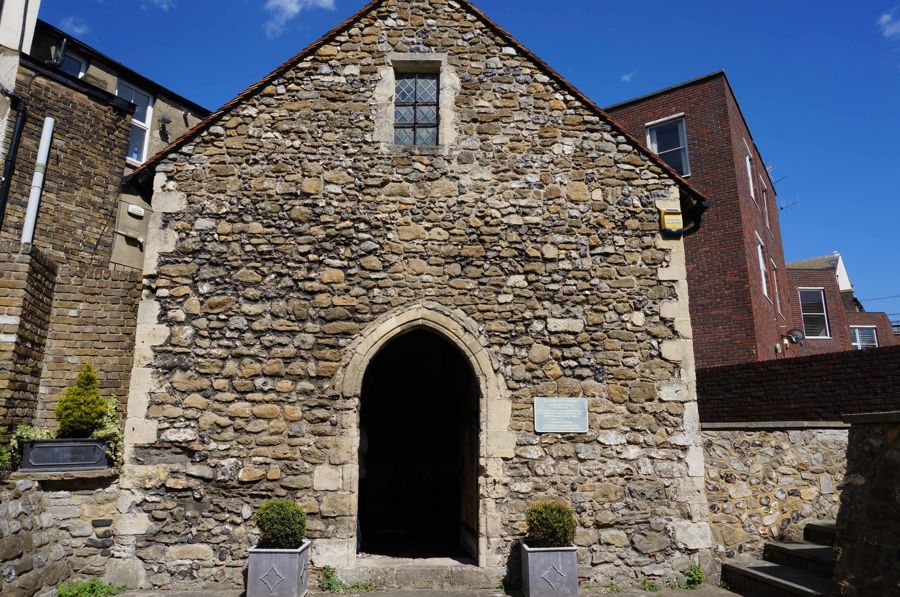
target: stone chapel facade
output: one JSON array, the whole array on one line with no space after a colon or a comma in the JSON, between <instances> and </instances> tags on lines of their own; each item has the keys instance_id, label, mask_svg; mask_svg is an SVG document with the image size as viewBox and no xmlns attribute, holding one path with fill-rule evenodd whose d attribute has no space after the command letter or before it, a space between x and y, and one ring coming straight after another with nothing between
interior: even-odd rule
<instances>
[{"instance_id":1,"label":"stone chapel facade","mask_svg":"<svg viewBox=\"0 0 900 597\"><path fill-rule=\"evenodd\" d=\"M126 425L127 458L119 500L117 556L141 570L147 587L242 584L247 551L256 541L251 512L273 495L298 500L308 511L314 562L350 571L367 565L356 549L386 555L417 527L429 553L470 559L472 570L502 577L516 554L528 503L546 497L563 498L577 511L580 573L603 585L651 576L669 579L695 562L709 563L710 535L697 407L683 242L660 235L660 209L681 209L687 222L699 219L699 194L609 120L604 113L465 0L377 0L220 110L133 175L153 204ZM397 81L422 73L439 84L422 120L438 138L427 146L396 144ZM533 401L535 397L588 398L589 432L536 434Z\"/></svg>"}]
</instances>

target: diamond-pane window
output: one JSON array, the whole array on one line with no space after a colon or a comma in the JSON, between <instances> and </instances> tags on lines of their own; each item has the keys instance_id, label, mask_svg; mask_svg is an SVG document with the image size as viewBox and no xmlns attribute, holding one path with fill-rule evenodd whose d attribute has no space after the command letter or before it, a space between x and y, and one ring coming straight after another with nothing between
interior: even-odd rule
<instances>
[{"instance_id":1,"label":"diamond-pane window","mask_svg":"<svg viewBox=\"0 0 900 597\"><path fill-rule=\"evenodd\" d=\"M395 145L438 145L439 106L439 82L437 74L398 73L396 77L395 110Z\"/></svg>"}]
</instances>

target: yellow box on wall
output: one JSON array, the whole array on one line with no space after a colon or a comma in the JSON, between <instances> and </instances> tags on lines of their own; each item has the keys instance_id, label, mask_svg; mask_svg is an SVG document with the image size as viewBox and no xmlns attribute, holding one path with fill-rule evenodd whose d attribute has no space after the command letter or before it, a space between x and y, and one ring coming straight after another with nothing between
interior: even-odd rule
<instances>
[{"instance_id":1,"label":"yellow box on wall","mask_svg":"<svg viewBox=\"0 0 900 597\"><path fill-rule=\"evenodd\" d=\"M662 235L667 238L679 238L683 236L684 230L683 216L681 210L677 209L662 209L660 215L660 230Z\"/></svg>"}]
</instances>

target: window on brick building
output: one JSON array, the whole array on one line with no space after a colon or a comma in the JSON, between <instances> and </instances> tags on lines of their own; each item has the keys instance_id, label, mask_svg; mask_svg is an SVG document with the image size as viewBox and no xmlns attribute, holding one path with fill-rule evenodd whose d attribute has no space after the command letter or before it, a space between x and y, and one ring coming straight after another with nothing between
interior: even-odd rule
<instances>
[{"instance_id":1,"label":"window on brick building","mask_svg":"<svg viewBox=\"0 0 900 597\"><path fill-rule=\"evenodd\" d=\"M76 78L81 78L85 75L86 65L85 61L69 53L66 53L59 66L60 70Z\"/></svg>"},{"instance_id":2,"label":"window on brick building","mask_svg":"<svg viewBox=\"0 0 900 597\"><path fill-rule=\"evenodd\" d=\"M766 227L769 231L771 229L770 222L770 218L768 196L768 189L762 177L760 176L761 199L765 222Z\"/></svg>"},{"instance_id":3,"label":"window on brick building","mask_svg":"<svg viewBox=\"0 0 900 597\"><path fill-rule=\"evenodd\" d=\"M778 272L777 266L774 260L770 259L770 262L772 270L772 279L775 297L775 303L777 311L780 315L782 312L780 296L780 293L777 276Z\"/></svg>"},{"instance_id":4,"label":"window on brick building","mask_svg":"<svg viewBox=\"0 0 900 597\"><path fill-rule=\"evenodd\" d=\"M754 181L754 173L753 175L754 168L753 159L749 152L745 155L745 162L748 178L749 187L751 198L756 202L756 197Z\"/></svg>"},{"instance_id":5,"label":"window on brick building","mask_svg":"<svg viewBox=\"0 0 900 597\"><path fill-rule=\"evenodd\" d=\"M867 326L850 326L852 344L855 349L860 350L872 348L878 348L879 344L878 345L877 331L875 327Z\"/></svg>"},{"instance_id":6,"label":"window on brick building","mask_svg":"<svg viewBox=\"0 0 900 597\"><path fill-rule=\"evenodd\" d=\"M768 271L765 253L765 247L763 242L757 233L757 244L758 262L760 271L762 288L765 296L769 298Z\"/></svg>"},{"instance_id":7,"label":"window on brick building","mask_svg":"<svg viewBox=\"0 0 900 597\"><path fill-rule=\"evenodd\" d=\"M434 146L438 144L439 108L439 75L435 73L396 73L396 80L394 119L394 142L398 145Z\"/></svg>"},{"instance_id":8,"label":"window on brick building","mask_svg":"<svg viewBox=\"0 0 900 597\"><path fill-rule=\"evenodd\" d=\"M678 173L683 176L690 176L689 160L686 137L685 125L683 117L677 117L668 119L657 124L651 122L647 126L649 147L654 152Z\"/></svg>"},{"instance_id":9,"label":"window on brick building","mask_svg":"<svg viewBox=\"0 0 900 597\"><path fill-rule=\"evenodd\" d=\"M144 161L146 156L153 103L153 97L146 93L120 80L115 91L117 96L130 102L136 106L132 121L132 127L129 139L127 158L139 163Z\"/></svg>"},{"instance_id":10,"label":"window on brick building","mask_svg":"<svg viewBox=\"0 0 900 597\"><path fill-rule=\"evenodd\" d=\"M818 288L812 288L810 289L800 289L799 293L801 306L801 310L805 334L807 338L830 338L830 333L828 320L826 312L826 306L824 294L824 289Z\"/></svg>"}]
</instances>

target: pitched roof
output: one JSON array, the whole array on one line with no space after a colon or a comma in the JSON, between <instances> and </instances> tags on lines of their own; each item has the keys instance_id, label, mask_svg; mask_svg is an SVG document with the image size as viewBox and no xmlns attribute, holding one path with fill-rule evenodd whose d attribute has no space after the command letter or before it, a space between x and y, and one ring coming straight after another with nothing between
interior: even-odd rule
<instances>
[{"instance_id":1,"label":"pitched roof","mask_svg":"<svg viewBox=\"0 0 900 597\"><path fill-rule=\"evenodd\" d=\"M472 13L520 53L528 58L588 108L610 124L617 133L623 136L634 146L645 150L648 158L679 184L680 188L694 201L685 215L688 221L695 220L697 227L703 213L710 203L706 197L692 186L663 160L654 153L646 150L643 144L620 125L605 111L503 28L488 17L469 0L455 0L459 5ZM229 111L254 95L333 39L363 16L381 5L386 0L371 0L368 4L291 58L190 129L131 173L129 180L145 178L166 156L182 147L209 127L223 118Z\"/></svg>"},{"instance_id":2,"label":"pitched roof","mask_svg":"<svg viewBox=\"0 0 900 597\"><path fill-rule=\"evenodd\" d=\"M789 269L799 269L818 270L837 269L841 258L840 254L829 255L816 257L790 262L785 265Z\"/></svg>"}]
</instances>

